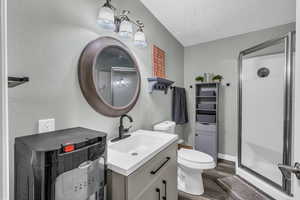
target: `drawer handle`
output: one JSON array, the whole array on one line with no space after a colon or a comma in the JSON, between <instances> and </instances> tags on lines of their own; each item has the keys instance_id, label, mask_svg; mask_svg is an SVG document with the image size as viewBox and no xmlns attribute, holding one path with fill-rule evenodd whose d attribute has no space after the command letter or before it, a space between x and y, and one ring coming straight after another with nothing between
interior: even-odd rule
<instances>
[{"instance_id":1,"label":"drawer handle","mask_svg":"<svg viewBox=\"0 0 300 200\"><path fill-rule=\"evenodd\" d=\"M162 182L164 185L165 194L162 198L163 200L167 200L167 182L168 181L164 180Z\"/></svg>"},{"instance_id":2,"label":"drawer handle","mask_svg":"<svg viewBox=\"0 0 300 200\"><path fill-rule=\"evenodd\" d=\"M156 188L156 192L158 193L158 200L162 199L160 197L160 189L158 188Z\"/></svg>"},{"instance_id":3,"label":"drawer handle","mask_svg":"<svg viewBox=\"0 0 300 200\"><path fill-rule=\"evenodd\" d=\"M156 170L152 170L150 173L153 175L154 175L167 163L171 158L170 157L166 157L166 159Z\"/></svg>"}]
</instances>

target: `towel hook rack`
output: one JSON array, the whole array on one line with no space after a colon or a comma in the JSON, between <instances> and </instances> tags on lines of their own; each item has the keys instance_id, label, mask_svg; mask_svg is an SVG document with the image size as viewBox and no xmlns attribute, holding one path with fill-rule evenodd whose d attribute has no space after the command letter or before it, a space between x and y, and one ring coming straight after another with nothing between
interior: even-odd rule
<instances>
[{"instance_id":1,"label":"towel hook rack","mask_svg":"<svg viewBox=\"0 0 300 200\"><path fill-rule=\"evenodd\" d=\"M12 88L25 83L28 82L29 82L29 77L8 77L8 87L11 88Z\"/></svg>"}]
</instances>

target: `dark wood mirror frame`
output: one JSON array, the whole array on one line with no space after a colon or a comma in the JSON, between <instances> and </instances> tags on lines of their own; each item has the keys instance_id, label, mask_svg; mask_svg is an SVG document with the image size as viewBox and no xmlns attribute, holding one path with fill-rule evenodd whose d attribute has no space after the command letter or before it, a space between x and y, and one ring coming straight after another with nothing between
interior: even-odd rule
<instances>
[{"instance_id":1,"label":"dark wood mirror frame","mask_svg":"<svg viewBox=\"0 0 300 200\"><path fill-rule=\"evenodd\" d=\"M80 57L78 69L78 73L79 81L82 93L89 104L95 111L106 116L113 117L118 117L129 112L135 105L138 99L140 92L141 78L139 69L137 61L135 57L128 47L120 41L112 37L101 37L93 41L88 44L83 51ZM125 106L121 107L115 107L107 103L101 96L97 91L95 84L94 71L94 67L97 61L97 58L104 48L110 47L111 46L116 46L126 51L131 58L135 65L137 73L138 78L136 91L134 96L129 104Z\"/></svg>"}]
</instances>

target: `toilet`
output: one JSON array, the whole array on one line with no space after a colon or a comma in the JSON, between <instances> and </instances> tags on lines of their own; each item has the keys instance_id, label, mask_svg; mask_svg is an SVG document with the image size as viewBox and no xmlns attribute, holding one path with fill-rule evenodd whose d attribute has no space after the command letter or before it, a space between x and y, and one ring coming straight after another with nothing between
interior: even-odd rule
<instances>
[{"instance_id":1,"label":"toilet","mask_svg":"<svg viewBox=\"0 0 300 200\"><path fill-rule=\"evenodd\" d=\"M213 157L205 153L199 151L188 149L179 149L178 152L178 190L182 191L189 194L196 195L200 195L204 193L202 174L203 170L215 168L216 166ZM153 128L154 131L158 131L173 134L175 134L175 129L176 125L175 122L169 121L165 121L155 125ZM184 142L179 140L179 144L180 143Z\"/></svg>"}]
</instances>

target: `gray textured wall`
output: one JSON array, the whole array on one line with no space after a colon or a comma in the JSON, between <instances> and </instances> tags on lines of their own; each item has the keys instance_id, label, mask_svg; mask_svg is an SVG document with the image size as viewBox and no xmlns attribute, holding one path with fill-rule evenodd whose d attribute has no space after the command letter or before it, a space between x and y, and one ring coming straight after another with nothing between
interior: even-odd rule
<instances>
[{"instance_id":1,"label":"gray textured wall","mask_svg":"<svg viewBox=\"0 0 300 200\"><path fill-rule=\"evenodd\" d=\"M101 3L97 0L54 0L50 1L42 0L9 0L8 5L8 53L9 75L20 76L25 75L30 77L30 82L13 89L9 89L9 119L11 155L11 169L13 169L13 142L15 137L30 134L37 133L38 119L51 118L56 118L56 128L59 129L77 126L82 126L107 132L110 138L117 136L118 119L105 117L95 112L86 102L81 93L77 78L77 65L80 54L87 43L101 36L118 36L105 31L98 27L96 23L97 12ZM150 45L156 44L166 51L167 78L174 80L178 86L185 86L187 90L191 123L186 129L186 136L190 144L193 144L193 126L194 90L189 88L189 84L194 84L194 77L205 72L221 73L225 78L224 83L231 82L231 87L223 87L221 106L220 152L232 155L236 155L237 143L237 58L239 51L269 39L276 37L294 29L294 24L287 25L224 39L201 44L184 49L138 0L114 0L113 3L119 8L131 10L134 18L142 20L146 26L145 30ZM160 92L155 92L151 95L147 93L147 85L146 77L152 77L151 48L141 49L134 47L132 42L123 40L135 54L139 62L142 78L142 85L140 98L136 106L129 114L133 116L135 129L143 128L150 129L154 123L170 118L171 110L170 104L171 100L170 92L167 96ZM10 179L13 184L13 172Z\"/></svg>"},{"instance_id":2,"label":"gray textured wall","mask_svg":"<svg viewBox=\"0 0 300 200\"><path fill-rule=\"evenodd\" d=\"M80 54L87 43L101 36L118 36L105 31L98 27L96 23L96 18L99 7L104 3L97 0L28 0L24 1L16 0L8 0L8 51L9 75L25 75L30 77L30 82L18 87L9 90L9 120L11 155L11 169L13 169L13 145L15 137L36 133L38 129L38 119L56 118L56 129L60 129L78 126L82 126L107 132L109 138L117 136L118 118L109 118L96 113L87 103L81 93L77 78L77 65ZM113 3L116 7L131 10L133 19L141 19L145 24L145 32L148 38L149 46L146 50L134 47L132 41L123 40L135 54L139 62L142 79L141 95L134 109L129 113L134 119L134 129L150 129L153 124L163 120L170 119L171 113L171 94L165 95L161 92L147 93L148 84L146 78L152 76L151 45L155 44L166 51L166 69L168 78L175 81L178 86L184 86L183 75L184 49L180 43L166 30L138 0L114 0ZM11 183L13 183L13 174L11 174Z\"/></svg>"},{"instance_id":3,"label":"gray textured wall","mask_svg":"<svg viewBox=\"0 0 300 200\"><path fill-rule=\"evenodd\" d=\"M225 87L224 84L221 88L220 113L220 128L219 151L221 153L235 156L237 153L237 133L238 119L237 98L238 64L237 60L240 51L270 39L275 38L295 29L295 23L249 33L232 37L200 44L198 45L192 46L185 48L184 57L184 77L185 87L188 92L188 99L189 111L191 122L186 128L185 133L190 144L194 145L194 107L194 89L189 89L189 85L195 84L194 80L197 75L201 75L205 72L211 72L215 74L220 74L224 76L223 84L228 82L231 83L230 87Z\"/></svg>"}]
</instances>

